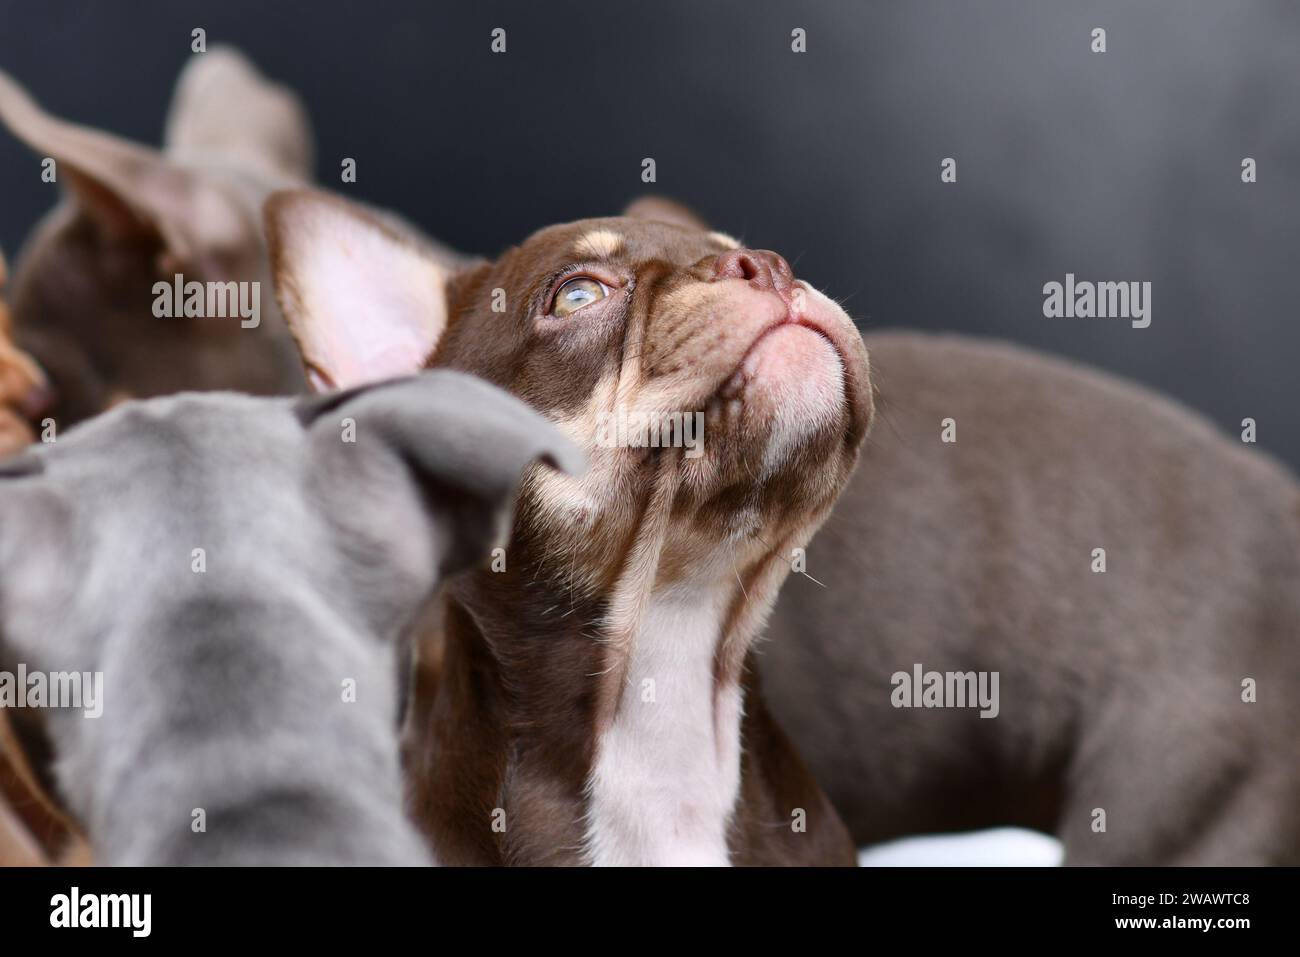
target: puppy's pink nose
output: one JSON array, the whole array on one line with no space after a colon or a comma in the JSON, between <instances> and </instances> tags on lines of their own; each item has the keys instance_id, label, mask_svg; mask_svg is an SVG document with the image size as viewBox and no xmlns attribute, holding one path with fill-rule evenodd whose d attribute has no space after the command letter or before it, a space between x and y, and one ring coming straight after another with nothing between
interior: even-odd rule
<instances>
[{"instance_id":1,"label":"puppy's pink nose","mask_svg":"<svg viewBox=\"0 0 1300 957\"><path fill-rule=\"evenodd\" d=\"M761 289L774 291L788 300L794 281L791 268L783 257L769 250L754 250L741 248L720 254L714 262L714 279L742 279Z\"/></svg>"}]
</instances>

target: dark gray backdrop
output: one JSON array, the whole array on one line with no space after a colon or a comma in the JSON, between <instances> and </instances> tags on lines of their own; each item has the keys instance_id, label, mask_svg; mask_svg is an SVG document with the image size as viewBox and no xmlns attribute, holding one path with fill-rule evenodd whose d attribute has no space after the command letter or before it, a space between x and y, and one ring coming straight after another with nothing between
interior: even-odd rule
<instances>
[{"instance_id":1,"label":"dark gray backdrop","mask_svg":"<svg viewBox=\"0 0 1300 957\"><path fill-rule=\"evenodd\" d=\"M404 213L453 245L487 254L547 223L615 211L641 191L640 160L656 158L659 191L687 200L725 230L786 254L801 275L842 299L865 328L900 326L998 336L1083 360L1172 392L1236 435L1244 416L1258 419L1260 445L1300 466L1300 331L1300 3L1196 0L1081 3L995 0L936 2L571 2L339 3L0 2L0 61L53 112L157 143L172 80L189 56L190 29L204 26L210 44L232 43L303 95L317 128L319 173L328 184ZM1110 320L1049 320L1042 316L1042 285L1069 272L1083 279L1152 281L1153 324L1144 331ZM31 153L0 133L0 243L11 253L54 196ZM358 158L358 183L338 184L339 160ZM1239 164L1246 155L1259 161L1258 183L1242 184ZM940 160L958 159L958 183L940 183ZM507 29L508 53L490 53L490 30ZM792 28L807 29L808 53L790 52ZM1093 27L1106 28L1108 53L1089 51Z\"/></svg>"}]
</instances>

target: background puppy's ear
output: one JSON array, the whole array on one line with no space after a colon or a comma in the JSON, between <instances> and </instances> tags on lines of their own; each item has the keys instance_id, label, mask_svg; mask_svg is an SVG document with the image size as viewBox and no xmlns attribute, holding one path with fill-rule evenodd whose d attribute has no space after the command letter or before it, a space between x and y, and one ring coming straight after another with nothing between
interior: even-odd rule
<instances>
[{"instance_id":1,"label":"background puppy's ear","mask_svg":"<svg viewBox=\"0 0 1300 957\"><path fill-rule=\"evenodd\" d=\"M340 448L338 426L341 416L355 419L358 442L352 447L364 455L367 441L378 440L394 451L412 472L441 525L452 529L451 541L443 549L442 573L449 574L482 560L494 543L502 540L510 524L515 493L525 471L538 460L571 475L585 469L584 456L550 422L515 397L475 377L447 370L438 370L345 393L299 400L299 415L312 429L319 429L333 450Z\"/></svg>"},{"instance_id":2,"label":"background puppy's ear","mask_svg":"<svg viewBox=\"0 0 1300 957\"><path fill-rule=\"evenodd\" d=\"M287 88L267 81L244 55L231 47L218 47L192 58L178 79L166 124L165 149L170 156L227 159L242 168L262 168L271 173L306 181L313 177L313 138L307 113L296 95Z\"/></svg>"},{"instance_id":3,"label":"background puppy's ear","mask_svg":"<svg viewBox=\"0 0 1300 957\"><path fill-rule=\"evenodd\" d=\"M706 231L710 229L705 220L682 203L661 196L648 196L634 200L622 214L628 217L682 226L688 228Z\"/></svg>"},{"instance_id":4,"label":"background puppy's ear","mask_svg":"<svg viewBox=\"0 0 1300 957\"><path fill-rule=\"evenodd\" d=\"M190 262L208 250L232 248L249 241L249 226L235 205L201 175L167 158L160 151L93 129L57 119L43 111L18 83L0 70L0 122L39 155L55 159L57 182L68 187L80 209L111 238L156 236L171 255L183 262Z\"/></svg>"},{"instance_id":5,"label":"background puppy's ear","mask_svg":"<svg viewBox=\"0 0 1300 957\"><path fill-rule=\"evenodd\" d=\"M416 372L425 366L445 331L448 319L447 284L453 270L410 238L361 207L318 191L295 190L273 194L263 207L277 299L295 337L312 384L318 389L343 388Z\"/></svg>"}]
</instances>

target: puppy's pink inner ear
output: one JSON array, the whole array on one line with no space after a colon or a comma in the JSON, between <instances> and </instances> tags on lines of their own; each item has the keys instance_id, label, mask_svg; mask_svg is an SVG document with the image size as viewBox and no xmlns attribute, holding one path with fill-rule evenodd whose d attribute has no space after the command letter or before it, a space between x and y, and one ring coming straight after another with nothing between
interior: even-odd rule
<instances>
[{"instance_id":1,"label":"puppy's pink inner ear","mask_svg":"<svg viewBox=\"0 0 1300 957\"><path fill-rule=\"evenodd\" d=\"M336 198L305 190L274 195L265 207L277 296L315 388L344 388L419 371L436 348L446 328L449 269L361 209Z\"/></svg>"}]
</instances>

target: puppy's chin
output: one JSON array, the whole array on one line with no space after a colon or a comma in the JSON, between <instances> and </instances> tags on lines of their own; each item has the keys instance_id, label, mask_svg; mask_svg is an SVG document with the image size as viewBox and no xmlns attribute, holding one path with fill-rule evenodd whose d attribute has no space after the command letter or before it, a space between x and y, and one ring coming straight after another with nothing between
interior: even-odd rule
<instances>
[{"instance_id":1,"label":"puppy's chin","mask_svg":"<svg viewBox=\"0 0 1300 957\"><path fill-rule=\"evenodd\" d=\"M844 364L832 343L824 335L806 326L790 323L778 327L763 335L747 355L739 369L719 395L734 417L735 439L754 450L762 449L762 474L766 474L779 467L798 446L818 436L847 427Z\"/></svg>"},{"instance_id":2,"label":"puppy's chin","mask_svg":"<svg viewBox=\"0 0 1300 957\"><path fill-rule=\"evenodd\" d=\"M742 470L742 476L761 481L791 469L836 469L845 453L852 457L871 418L866 352L856 328L839 307L816 291L799 286L787 321L764 330L752 343L734 374L722 385L706 416L706 434L713 445L729 452L716 464Z\"/></svg>"}]
</instances>

